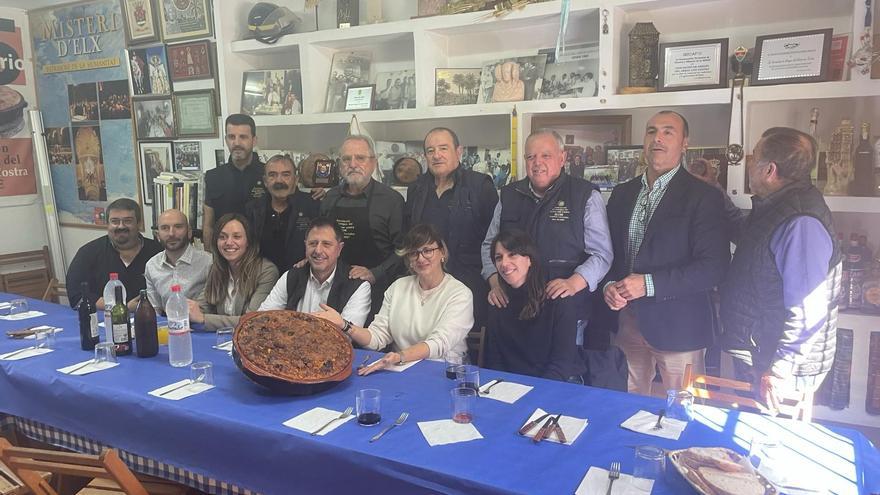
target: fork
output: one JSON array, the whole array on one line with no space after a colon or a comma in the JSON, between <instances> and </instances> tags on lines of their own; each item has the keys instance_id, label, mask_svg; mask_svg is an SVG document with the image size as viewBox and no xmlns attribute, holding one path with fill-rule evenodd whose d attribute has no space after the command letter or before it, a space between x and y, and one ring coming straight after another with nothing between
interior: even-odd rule
<instances>
[{"instance_id":1,"label":"fork","mask_svg":"<svg viewBox=\"0 0 880 495\"><path fill-rule=\"evenodd\" d=\"M656 423L652 428L652 430L658 430L663 428L662 424L661 423L666 413L666 409L660 409L659 413L658 414L658 418Z\"/></svg>"},{"instance_id":2,"label":"fork","mask_svg":"<svg viewBox=\"0 0 880 495\"><path fill-rule=\"evenodd\" d=\"M353 407L350 406L345 409L345 411L337 417L332 419L316 430L311 433L311 436L316 436L322 431L333 423L339 420L347 418L353 411Z\"/></svg>"},{"instance_id":3,"label":"fork","mask_svg":"<svg viewBox=\"0 0 880 495\"><path fill-rule=\"evenodd\" d=\"M609 481L607 490L605 495L611 495L612 491L613 482L620 478L620 462L615 461L611 463L610 470L608 475Z\"/></svg>"},{"instance_id":4,"label":"fork","mask_svg":"<svg viewBox=\"0 0 880 495\"><path fill-rule=\"evenodd\" d=\"M489 391L494 387L500 383L502 383L504 380L500 378L497 378L484 389L484 390L480 391L481 394L489 394Z\"/></svg>"},{"instance_id":5,"label":"fork","mask_svg":"<svg viewBox=\"0 0 880 495\"><path fill-rule=\"evenodd\" d=\"M370 443L379 440L383 435L396 426L398 426L404 423L408 417L409 413L407 412L402 412L395 422L390 425L381 431L376 435L370 439Z\"/></svg>"}]
</instances>

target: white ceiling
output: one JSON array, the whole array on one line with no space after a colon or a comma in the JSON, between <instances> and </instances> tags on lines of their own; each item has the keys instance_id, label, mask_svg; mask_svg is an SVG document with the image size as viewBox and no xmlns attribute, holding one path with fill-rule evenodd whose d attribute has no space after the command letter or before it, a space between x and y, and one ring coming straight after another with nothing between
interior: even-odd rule
<instances>
[{"instance_id":1,"label":"white ceiling","mask_svg":"<svg viewBox=\"0 0 880 495\"><path fill-rule=\"evenodd\" d=\"M70 3L75 0L0 0L0 8L6 7L24 10L30 10Z\"/></svg>"}]
</instances>

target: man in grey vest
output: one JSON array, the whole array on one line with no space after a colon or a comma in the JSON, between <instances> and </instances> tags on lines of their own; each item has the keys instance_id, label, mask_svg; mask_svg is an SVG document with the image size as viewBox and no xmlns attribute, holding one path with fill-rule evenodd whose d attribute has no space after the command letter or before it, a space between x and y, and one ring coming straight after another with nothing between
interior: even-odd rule
<instances>
[{"instance_id":1,"label":"man in grey vest","mask_svg":"<svg viewBox=\"0 0 880 495\"><path fill-rule=\"evenodd\" d=\"M810 182L810 170L815 162L817 143L809 134L789 128L772 128L765 131L754 150L754 160L748 165L747 172L753 194L753 208L739 229L737 247L726 279L721 288L721 317L724 328L722 347L733 355L737 377L754 382L758 388L758 399L777 410L782 391L795 391L810 394L820 385L833 363L836 339L837 295L840 289L841 259L839 248L834 242L831 213L821 193Z\"/></svg>"}]
</instances>

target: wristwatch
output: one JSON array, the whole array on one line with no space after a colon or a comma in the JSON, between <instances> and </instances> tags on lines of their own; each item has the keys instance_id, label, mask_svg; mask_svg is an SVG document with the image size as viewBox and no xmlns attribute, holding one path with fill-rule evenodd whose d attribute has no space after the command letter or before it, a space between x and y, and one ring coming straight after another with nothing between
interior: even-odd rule
<instances>
[{"instance_id":1,"label":"wristwatch","mask_svg":"<svg viewBox=\"0 0 880 495\"><path fill-rule=\"evenodd\" d=\"M342 330L345 335L349 334L351 330L353 325L350 321L346 320L343 320L344 324L341 330Z\"/></svg>"}]
</instances>

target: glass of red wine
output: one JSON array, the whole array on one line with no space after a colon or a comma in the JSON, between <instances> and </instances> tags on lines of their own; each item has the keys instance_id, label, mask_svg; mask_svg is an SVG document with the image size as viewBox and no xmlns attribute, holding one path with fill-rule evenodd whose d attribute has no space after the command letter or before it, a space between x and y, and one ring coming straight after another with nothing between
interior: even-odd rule
<instances>
[{"instance_id":1,"label":"glass of red wine","mask_svg":"<svg viewBox=\"0 0 880 495\"><path fill-rule=\"evenodd\" d=\"M477 392L479 391L480 384L479 367L475 365L462 365L456 368L456 376L457 386L460 387L470 388Z\"/></svg>"},{"instance_id":2,"label":"glass of red wine","mask_svg":"<svg viewBox=\"0 0 880 495\"><path fill-rule=\"evenodd\" d=\"M471 423L473 420L477 396L477 391L472 388L459 386L451 390L453 415L452 416L453 421L457 423Z\"/></svg>"},{"instance_id":3,"label":"glass of red wine","mask_svg":"<svg viewBox=\"0 0 880 495\"><path fill-rule=\"evenodd\" d=\"M456 371L459 366L469 364L468 356L466 352L461 351L449 350L445 356L445 370L446 378L454 381L457 377Z\"/></svg>"},{"instance_id":4,"label":"glass of red wine","mask_svg":"<svg viewBox=\"0 0 880 495\"><path fill-rule=\"evenodd\" d=\"M357 392L356 403L357 420L360 425L365 426L372 426L377 424L381 421L380 404L381 392L377 389L362 389Z\"/></svg>"}]
</instances>

